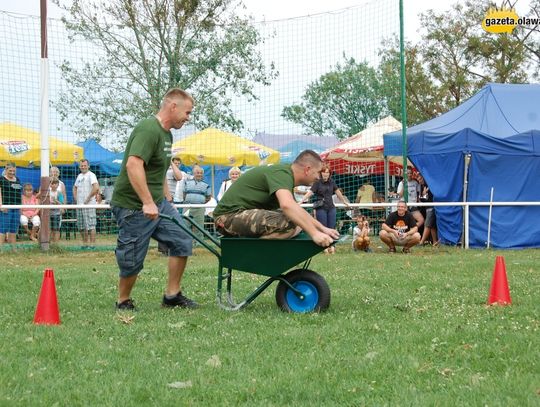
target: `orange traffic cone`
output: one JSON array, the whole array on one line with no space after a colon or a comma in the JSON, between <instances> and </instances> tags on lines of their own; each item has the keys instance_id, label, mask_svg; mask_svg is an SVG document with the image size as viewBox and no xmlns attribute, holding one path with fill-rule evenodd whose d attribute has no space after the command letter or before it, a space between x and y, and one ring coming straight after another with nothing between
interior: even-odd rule
<instances>
[{"instance_id":1,"label":"orange traffic cone","mask_svg":"<svg viewBox=\"0 0 540 407\"><path fill-rule=\"evenodd\" d=\"M60 324L59 310L54 279L54 273L52 269L46 269L44 273L44 278L42 284L41 290L36 309L33 322L36 324L56 325Z\"/></svg>"},{"instance_id":2,"label":"orange traffic cone","mask_svg":"<svg viewBox=\"0 0 540 407\"><path fill-rule=\"evenodd\" d=\"M507 305L511 304L511 300L507 278L504 257L502 256L497 256L489 295L488 300L488 304L491 305L495 304L502 305Z\"/></svg>"}]
</instances>

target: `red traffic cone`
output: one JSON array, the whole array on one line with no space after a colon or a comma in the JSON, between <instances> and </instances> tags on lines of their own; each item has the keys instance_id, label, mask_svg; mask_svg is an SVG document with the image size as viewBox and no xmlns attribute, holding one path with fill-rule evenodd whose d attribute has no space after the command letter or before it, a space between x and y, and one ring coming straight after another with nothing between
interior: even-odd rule
<instances>
[{"instance_id":1,"label":"red traffic cone","mask_svg":"<svg viewBox=\"0 0 540 407\"><path fill-rule=\"evenodd\" d=\"M488 300L488 304L491 305L495 304L502 305L507 305L511 304L511 300L507 278L504 257L502 256L497 256Z\"/></svg>"},{"instance_id":2,"label":"red traffic cone","mask_svg":"<svg viewBox=\"0 0 540 407\"><path fill-rule=\"evenodd\" d=\"M56 325L60 324L59 310L54 279L54 273L52 269L46 269L44 273L44 278L42 284L41 290L36 309L33 322L36 324Z\"/></svg>"}]
</instances>

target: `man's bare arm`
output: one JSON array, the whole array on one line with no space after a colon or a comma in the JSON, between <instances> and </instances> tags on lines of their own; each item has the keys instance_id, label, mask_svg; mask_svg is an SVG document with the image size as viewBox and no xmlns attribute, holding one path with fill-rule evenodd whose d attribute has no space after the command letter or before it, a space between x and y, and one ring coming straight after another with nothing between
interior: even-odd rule
<instances>
[{"instance_id":1,"label":"man's bare arm","mask_svg":"<svg viewBox=\"0 0 540 407\"><path fill-rule=\"evenodd\" d=\"M158 216L158 210L147 185L146 176L144 169L144 162L140 157L134 156L129 156L126 165L127 174L131 184L137 194L143 205L143 212L145 216L155 220Z\"/></svg>"}]
</instances>

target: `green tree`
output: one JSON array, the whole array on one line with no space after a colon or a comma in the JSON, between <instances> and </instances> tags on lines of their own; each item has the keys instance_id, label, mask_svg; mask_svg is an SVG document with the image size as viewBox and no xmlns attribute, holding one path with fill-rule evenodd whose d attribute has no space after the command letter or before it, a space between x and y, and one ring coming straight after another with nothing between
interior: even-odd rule
<instances>
[{"instance_id":1,"label":"green tree","mask_svg":"<svg viewBox=\"0 0 540 407\"><path fill-rule=\"evenodd\" d=\"M474 94L488 82L509 83L520 83L532 81L538 78L540 63L540 46L538 27L529 27L519 26L510 34L494 34L484 31L481 26L481 22L488 8L494 5L488 1L467 1L463 3L456 3L447 11L436 13L430 10L420 15L422 40L415 44L407 43L405 48L407 105L408 124L414 124L430 119L455 107ZM381 53L380 75L384 82L383 90L399 85L399 44L395 39L385 43ZM399 95L393 92L386 95L390 109L396 118L401 118ZM531 4L528 16L538 16L540 0L535 0Z\"/></svg>"},{"instance_id":2,"label":"green tree","mask_svg":"<svg viewBox=\"0 0 540 407\"><path fill-rule=\"evenodd\" d=\"M380 96L382 91L376 71L365 62L358 63L351 57L342 64L337 63L334 70L323 75L316 81L308 85L301 103L284 107L281 116L295 123L302 125L307 132L319 135L332 134L342 139L357 133L365 128L371 123L383 117L387 112L386 103Z\"/></svg>"},{"instance_id":3,"label":"green tree","mask_svg":"<svg viewBox=\"0 0 540 407\"><path fill-rule=\"evenodd\" d=\"M75 0L63 3L57 0L54 2L68 12L69 18L63 19L72 42L81 39L95 48L82 68L66 61L61 65L62 74L68 86L55 105L64 120L69 120L79 135L99 139L103 134L122 135L118 141L122 142L136 121L158 111L161 96L171 87L180 87L193 93L197 101L192 121L199 127L214 126L234 130L242 129L243 123L235 115L230 106L232 98L242 97L250 101L258 98L253 90L256 83L268 85L277 74L272 63L266 66L256 48L263 39L247 19L237 16L233 0L112 0L106 1Z\"/></svg>"}]
</instances>

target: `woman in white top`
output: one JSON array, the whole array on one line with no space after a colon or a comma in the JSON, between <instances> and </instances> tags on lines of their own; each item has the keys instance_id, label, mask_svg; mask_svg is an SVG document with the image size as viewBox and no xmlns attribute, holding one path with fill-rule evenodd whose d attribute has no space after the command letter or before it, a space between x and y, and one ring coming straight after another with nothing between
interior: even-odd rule
<instances>
[{"instance_id":1,"label":"woman in white top","mask_svg":"<svg viewBox=\"0 0 540 407\"><path fill-rule=\"evenodd\" d=\"M67 203L66 197L67 199L65 184L59 179L60 177L60 171L58 167L54 166L50 168L49 174L51 179L53 178L57 178L59 182L58 190L62 193L63 196L66 203Z\"/></svg>"},{"instance_id":2,"label":"woman in white top","mask_svg":"<svg viewBox=\"0 0 540 407\"><path fill-rule=\"evenodd\" d=\"M236 167L232 167L229 171L229 179L224 181L223 182L218 193L217 198L218 202L222 197L226 191L238 178L241 174L240 168Z\"/></svg>"}]
</instances>

